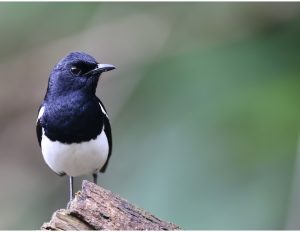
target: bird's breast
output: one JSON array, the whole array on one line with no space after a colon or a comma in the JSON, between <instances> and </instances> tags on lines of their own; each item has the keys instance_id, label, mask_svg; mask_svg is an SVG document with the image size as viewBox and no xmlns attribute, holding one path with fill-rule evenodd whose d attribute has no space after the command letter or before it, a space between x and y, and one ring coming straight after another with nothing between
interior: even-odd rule
<instances>
[{"instance_id":1,"label":"bird's breast","mask_svg":"<svg viewBox=\"0 0 300 232\"><path fill-rule=\"evenodd\" d=\"M98 171L102 168L106 161L108 157L109 147L107 138L103 128L101 133L94 139L87 141L79 143L64 144L64 143L57 141L51 141L45 134L43 130L43 132L41 144L42 152L45 161L50 168L57 173L65 173L70 176L77 176L94 173Z\"/></svg>"},{"instance_id":2,"label":"bird's breast","mask_svg":"<svg viewBox=\"0 0 300 232\"><path fill-rule=\"evenodd\" d=\"M77 103L72 105L70 102L67 104L56 104L46 108L44 115L42 119L42 125L45 130L45 133L48 138L53 141L58 141L69 144L74 143L79 143L87 141L94 139L99 135L102 130L104 122L104 116L98 103L89 102L82 104Z\"/></svg>"}]
</instances>

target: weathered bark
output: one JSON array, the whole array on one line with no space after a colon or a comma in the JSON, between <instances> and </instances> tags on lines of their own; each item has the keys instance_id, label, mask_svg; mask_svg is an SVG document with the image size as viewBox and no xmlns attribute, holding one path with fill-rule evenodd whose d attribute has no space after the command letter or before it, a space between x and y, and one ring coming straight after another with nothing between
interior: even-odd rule
<instances>
[{"instance_id":1,"label":"weathered bark","mask_svg":"<svg viewBox=\"0 0 300 232\"><path fill-rule=\"evenodd\" d=\"M52 217L51 221L42 225L42 229L51 230L179 230L180 228L176 225L159 219L153 215L135 206L112 192L87 181L83 181L82 190L76 194L75 198L71 201L69 209L62 209L55 212Z\"/></svg>"}]
</instances>

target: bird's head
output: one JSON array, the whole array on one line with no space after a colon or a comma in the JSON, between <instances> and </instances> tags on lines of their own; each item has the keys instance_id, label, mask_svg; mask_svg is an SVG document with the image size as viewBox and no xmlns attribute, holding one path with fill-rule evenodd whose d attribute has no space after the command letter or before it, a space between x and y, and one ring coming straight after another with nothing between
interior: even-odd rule
<instances>
[{"instance_id":1,"label":"bird's head","mask_svg":"<svg viewBox=\"0 0 300 232\"><path fill-rule=\"evenodd\" d=\"M80 91L85 92L89 94L95 94L96 89L99 78L101 73L109 71L115 69L114 65L106 64L101 64L96 61L93 57L85 53L81 52L71 52L65 57L59 61L52 71L49 79L48 90L52 95L65 95L72 92L76 91Z\"/></svg>"}]
</instances>

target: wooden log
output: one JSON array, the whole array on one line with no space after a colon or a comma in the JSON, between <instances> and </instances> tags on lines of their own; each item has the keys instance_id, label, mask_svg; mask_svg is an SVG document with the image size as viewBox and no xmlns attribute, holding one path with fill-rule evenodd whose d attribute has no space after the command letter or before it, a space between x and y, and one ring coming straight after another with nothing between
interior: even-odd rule
<instances>
[{"instance_id":1,"label":"wooden log","mask_svg":"<svg viewBox=\"0 0 300 232\"><path fill-rule=\"evenodd\" d=\"M130 203L126 200L108 190L105 189L87 181L83 181L81 192L76 193L75 198L71 201L69 209L61 209L55 212L49 222L43 224L41 228L44 230L180 230L179 226L162 220L148 212Z\"/></svg>"}]
</instances>

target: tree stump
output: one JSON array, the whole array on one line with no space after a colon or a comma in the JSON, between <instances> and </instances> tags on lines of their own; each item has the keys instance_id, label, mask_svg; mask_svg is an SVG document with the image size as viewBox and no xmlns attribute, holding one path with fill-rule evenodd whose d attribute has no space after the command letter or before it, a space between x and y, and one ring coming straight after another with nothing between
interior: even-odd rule
<instances>
[{"instance_id":1,"label":"tree stump","mask_svg":"<svg viewBox=\"0 0 300 232\"><path fill-rule=\"evenodd\" d=\"M180 230L179 226L162 220L142 209L137 207L126 200L108 190L105 189L87 181L83 181L82 190L75 194L75 198L71 201L69 209L60 209L54 213L50 221L42 225L41 229L46 230Z\"/></svg>"}]
</instances>

